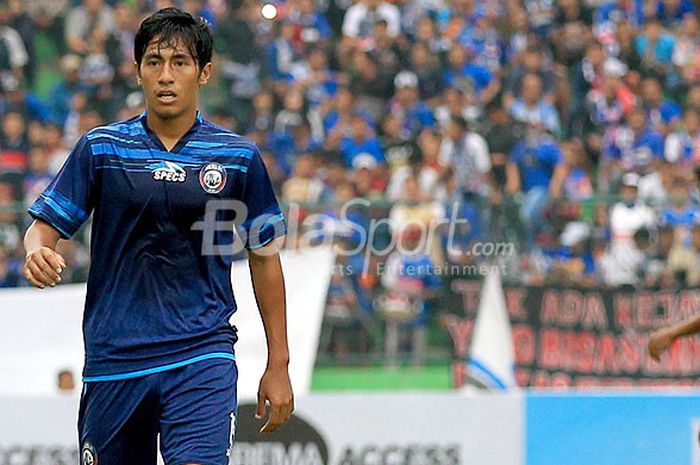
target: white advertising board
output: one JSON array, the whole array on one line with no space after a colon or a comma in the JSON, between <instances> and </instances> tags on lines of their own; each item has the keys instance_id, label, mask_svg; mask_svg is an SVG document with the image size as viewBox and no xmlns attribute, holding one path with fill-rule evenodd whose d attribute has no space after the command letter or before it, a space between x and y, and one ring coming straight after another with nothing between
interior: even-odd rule
<instances>
[{"instance_id":1,"label":"white advertising board","mask_svg":"<svg viewBox=\"0 0 700 465\"><path fill-rule=\"evenodd\" d=\"M54 393L58 371L67 368L74 372L78 379L82 369L84 354L81 325L85 294L85 285L60 285L56 288L41 290L30 288L0 290L0 395L46 395ZM329 247L283 252L281 256L286 282L289 342L291 355L290 374L295 392L302 395L309 391L326 297L334 256ZM241 399L252 399L256 397L258 383L266 364L266 347L264 333L252 288L247 261L239 261L233 266L232 275L234 291L238 309L232 320L239 330L239 340L235 347L239 372L239 395Z\"/></svg>"},{"instance_id":2,"label":"white advertising board","mask_svg":"<svg viewBox=\"0 0 700 465\"><path fill-rule=\"evenodd\" d=\"M230 463L237 465L523 465L523 410L522 397L515 394L488 394L469 396L456 393L393 394L316 394L299 398L293 419L276 433L264 436L256 432L262 422L254 419L252 404L244 404L239 408L237 437ZM0 398L0 465L74 465L77 461L76 424L77 398Z\"/></svg>"}]
</instances>

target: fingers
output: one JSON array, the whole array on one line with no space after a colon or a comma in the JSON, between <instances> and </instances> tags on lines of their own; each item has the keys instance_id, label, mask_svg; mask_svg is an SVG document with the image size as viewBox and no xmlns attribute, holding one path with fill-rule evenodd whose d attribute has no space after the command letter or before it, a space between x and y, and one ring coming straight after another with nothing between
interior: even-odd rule
<instances>
[{"instance_id":1,"label":"fingers","mask_svg":"<svg viewBox=\"0 0 700 465\"><path fill-rule=\"evenodd\" d=\"M270 415L267 421L260 431L262 433L267 433L275 431L283 424L285 423L290 416L294 408L293 405L293 401L286 402L272 405Z\"/></svg>"},{"instance_id":2,"label":"fingers","mask_svg":"<svg viewBox=\"0 0 700 465\"><path fill-rule=\"evenodd\" d=\"M51 268L60 274L66 266L65 261L60 255L54 252L50 251L46 249L42 249L42 256L46 261Z\"/></svg>"},{"instance_id":3,"label":"fingers","mask_svg":"<svg viewBox=\"0 0 700 465\"><path fill-rule=\"evenodd\" d=\"M53 287L61 281L60 273L66 268L65 260L58 254L48 249L43 249L28 256L25 265L25 276L31 284L37 287L42 288L48 285Z\"/></svg>"},{"instance_id":4,"label":"fingers","mask_svg":"<svg viewBox=\"0 0 700 465\"><path fill-rule=\"evenodd\" d=\"M265 399L266 401L266 396L265 396L260 392L258 392L258 401L257 408L255 416L258 419L262 419L265 414L266 408Z\"/></svg>"},{"instance_id":5,"label":"fingers","mask_svg":"<svg viewBox=\"0 0 700 465\"><path fill-rule=\"evenodd\" d=\"M34 286L38 288L43 289L45 286L42 282L36 279L33 275L31 271L27 266L24 270L26 279Z\"/></svg>"},{"instance_id":6,"label":"fingers","mask_svg":"<svg viewBox=\"0 0 700 465\"><path fill-rule=\"evenodd\" d=\"M289 401L272 403L269 417L267 421L260 431L262 433L268 433L276 430L289 419L290 416L294 409L294 402L292 398Z\"/></svg>"},{"instance_id":7,"label":"fingers","mask_svg":"<svg viewBox=\"0 0 700 465\"><path fill-rule=\"evenodd\" d=\"M659 352L654 345L650 343L648 349L649 354L654 360L658 361L660 360L660 356Z\"/></svg>"},{"instance_id":8,"label":"fingers","mask_svg":"<svg viewBox=\"0 0 700 465\"><path fill-rule=\"evenodd\" d=\"M267 433L272 432L278 429L283 422L282 418L283 418L282 406L277 405L273 405L271 409L270 414L267 421L260 431L262 433Z\"/></svg>"},{"instance_id":9,"label":"fingers","mask_svg":"<svg viewBox=\"0 0 700 465\"><path fill-rule=\"evenodd\" d=\"M60 281L60 276L53 270L51 268L45 260L34 259L30 259L24 266L29 269L34 277L35 278L44 285L55 286L58 281Z\"/></svg>"}]
</instances>

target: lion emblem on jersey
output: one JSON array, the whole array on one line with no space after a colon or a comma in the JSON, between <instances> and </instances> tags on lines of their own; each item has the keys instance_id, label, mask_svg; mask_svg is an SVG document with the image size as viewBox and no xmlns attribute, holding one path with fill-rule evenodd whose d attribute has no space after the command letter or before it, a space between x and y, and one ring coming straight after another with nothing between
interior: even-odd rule
<instances>
[{"instance_id":1,"label":"lion emblem on jersey","mask_svg":"<svg viewBox=\"0 0 700 465\"><path fill-rule=\"evenodd\" d=\"M96 450L92 444L86 441L83 446L81 452L81 465L98 465L98 459Z\"/></svg>"},{"instance_id":2,"label":"lion emblem on jersey","mask_svg":"<svg viewBox=\"0 0 700 465\"><path fill-rule=\"evenodd\" d=\"M213 162L206 165L201 169L199 178L201 186L207 193L214 194L221 192L226 184L227 176L225 168L220 163Z\"/></svg>"}]
</instances>

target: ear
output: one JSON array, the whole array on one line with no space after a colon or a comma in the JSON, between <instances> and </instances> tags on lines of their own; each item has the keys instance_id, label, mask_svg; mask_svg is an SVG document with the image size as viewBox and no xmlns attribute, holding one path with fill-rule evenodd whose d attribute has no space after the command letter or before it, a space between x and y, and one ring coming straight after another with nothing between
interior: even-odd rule
<instances>
[{"instance_id":1,"label":"ear","mask_svg":"<svg viewBox=\"0 0 700 465\"><path fill-rule=\"evenodd\" d=\"M139 63L138 63L134 61L133 63L135 71L135 73L137 77L137 82L140 86L141 84L141 76Z\"/></svg>"},{"instance_id":2,"label":"ear","mask_svg":"<svg viewBox=\"0 0 700 465\"><path fill-rule=\"evenodd\" d=\"M206 85L211 76L212 64L213 63L209 62L201 69L199 76L199 85Z\"/></svg>"}]
</instances>

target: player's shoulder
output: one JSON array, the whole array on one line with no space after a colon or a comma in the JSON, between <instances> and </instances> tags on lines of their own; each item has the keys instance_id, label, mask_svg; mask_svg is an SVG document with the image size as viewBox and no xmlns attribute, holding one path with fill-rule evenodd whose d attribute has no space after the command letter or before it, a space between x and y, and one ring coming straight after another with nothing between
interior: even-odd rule
<instances>
[{"instance_id":1,"label":"player's shoulder","mask_svg":"<svg viewBox=\"0 0 700 465\"><path fill-rule=\"evenodd\" d=\"M142 137L146 137L146 133L141 121L141 116L137 115L130 118L96 127L86 132L83 137L89 141L103 138L107 138L117 142L121 141L125 142L134 141L135 138Z\"/></svg>"},{"instance_id":2,"label":"player's shoulder","mask_svg":"<svg viewBox=\"0 0 700 465\"><path fill-rule=\"evenodd\" d=\"M248 156L247 158L251 158L260 152L258 145L252 140L231 130L206 119L202 119L201 127L197 134L197 138L200 142L219 148L228 148L240 150L247 152Z\"/></svg>"}]
</instances>

